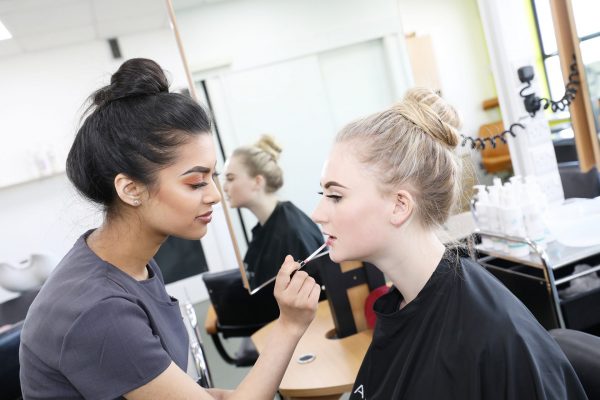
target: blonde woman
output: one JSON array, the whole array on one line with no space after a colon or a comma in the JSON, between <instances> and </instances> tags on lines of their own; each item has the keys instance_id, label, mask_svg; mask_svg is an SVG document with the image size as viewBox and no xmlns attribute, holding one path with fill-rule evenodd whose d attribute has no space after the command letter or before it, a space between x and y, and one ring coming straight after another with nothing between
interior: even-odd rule
<instances>
[{"instance_id":1,"label":"blonde woman","mask_svg":"<svg viewBox=\"0 0 600 400\"><path fill-rule=\"evenodd\" d=\"M523 305L499 282L481 266L447 249L436 236L435 229L447 219L459 196L460 165L454 149L459 142L459 120L455 111L433 92L423 89L409 90L403 101L386 110L349 124L338 134L320 179L324 195L312 217L329 237L331 259L336 262L347 260L364 260L377 266L393 283L391 290L377 301L374 307L377 317L372 343L364 359L351 394L351 400L430 399L586 399L585 394L572 368L557 345Z\"/></svg>"},{"instance_id":2,"label":"blonde woman","mask_svg":"<svg viewBox=\"0 0 600 400\"><path fill-rule=\"evenodd\" d=\"M317 225L301 210L289 201L280 201L277 192L283 185L283 172L278 162L282 148L271 135L263 135L255 145L236 148L225 164L225 182L223 187L231 208L246 208L254 214L258 221L252 230L252 238L244 258L251 287L258 287L275 276L283 259L289 254L298 259L303 259L324 243L323 236ZM310 274L318 279L318 272L310 270L310 264L307 268Z\"/></svg>"}]
</instances>

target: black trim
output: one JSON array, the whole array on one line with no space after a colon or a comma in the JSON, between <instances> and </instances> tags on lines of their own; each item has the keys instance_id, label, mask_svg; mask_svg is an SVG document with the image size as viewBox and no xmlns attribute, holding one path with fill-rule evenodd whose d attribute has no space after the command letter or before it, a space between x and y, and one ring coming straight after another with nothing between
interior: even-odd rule
<instances>
[{"instance_id":1,"label":"black trim","mask_svg":"<svg viewBox=\"0 0 600 400\"><path fill-rule=\"evenodd\" d=\"M600 37L600 31L598 32L584 36L579 38L580 42L580 43L588 40L593 39L597 37Z\"/></svg>"}]
</instances>

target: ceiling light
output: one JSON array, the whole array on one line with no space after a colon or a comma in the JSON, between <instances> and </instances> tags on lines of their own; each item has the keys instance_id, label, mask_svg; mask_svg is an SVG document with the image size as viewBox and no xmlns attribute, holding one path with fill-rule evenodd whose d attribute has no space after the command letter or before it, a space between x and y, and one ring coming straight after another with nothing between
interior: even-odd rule
<instances>
[{"instance_id":1,"label":"ceiling light","mask_svg":"<svg viewBox=\"0 0 600 400\"><path fill-rule=\"evenodd\" d=\"M0 20L0 41L2 40L11 39L12 37L11 33L10 33Z\"/></svg>"}]
</instances>

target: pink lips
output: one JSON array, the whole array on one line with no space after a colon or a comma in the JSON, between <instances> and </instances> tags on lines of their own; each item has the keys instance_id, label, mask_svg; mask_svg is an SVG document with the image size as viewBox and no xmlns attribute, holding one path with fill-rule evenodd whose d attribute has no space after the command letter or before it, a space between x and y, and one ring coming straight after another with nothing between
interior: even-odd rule
<instances>
[{"instance_id":1,"label":"pink lips","mask_svg":"<svg viewBox=\"0 0 600 400\"><path fill-rule=\"evenodd\" d=\"M212 219L212 211L210 211L208 212L197 217L196 216L196 220L198 220L206 224L210 223Z\"/></svg>"},{"instance_id":2,"label":"pink lips","mask_svg":"<svg viewBox=\"0 0 600 400\"><path fill-rule=\"evenodd\" d=\"M331 246L332 244L336 239L336 237L331 236L330 235L326 241L327 245L327 246Z\"/></svg>"}]
</instances>

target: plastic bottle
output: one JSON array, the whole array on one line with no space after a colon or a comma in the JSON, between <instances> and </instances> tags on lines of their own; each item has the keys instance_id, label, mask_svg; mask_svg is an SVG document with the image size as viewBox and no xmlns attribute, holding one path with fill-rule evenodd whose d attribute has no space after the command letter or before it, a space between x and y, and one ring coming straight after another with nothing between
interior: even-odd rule
<instances>
[{"instance_id":1,"label":"plastic bottle","mask_svg":"<svg viewBox=\"0 0 600 400\"><path fill-rule=\"evenodd\" d=\"M522 210L517 200L514 189L511 183L506 183L502 189L502 194L501 198L502 202L502 222L503 230L506 235L521 238L525 238L526 234ZM524 242L506 241L506 248L508 253L516 257L523 257L529 255L529 246Z\"/></svg>"},{"instance_id":2,"label":"plastic bottle","mask_svg":"<svg viewBox=\"0 0 600 400\"><path fill-rule=\"evenodd\" d=\"M490 209L490 200L485 185L475 185L474 187L477 191L476 195L475 210L476 223L479 229L484 232L491 232ZM494 245L492 239L488 236L482 234L481 241L481 246L485 249L494 249Z\"/></svg>"},{"instance_id":3,"label":"plastic bottle","mask_svg":"<svg viewBox=\"0 0 600 400\"><path fill-rule=\"evenodd\" d=\"M488 210L489 220L489 229L491 233L502 234L501 215L501 205L500 198L501 182L498 178L494 178L494 185L488 187L489 197L489 206ZM493 246L494 250L504 251L504 241L497 238L492 238Z\"/></svg>"},{"instance_id":4,"label":"plastic bottle","mask_svg":"<svg viewBox=\"0 0 600 400\"><path fill-rule=\"evenodd\" d=\"M527 177L524 187L522 200L523 204L523 213L525 226L528 238L538 245L539 248L544 249L547 243L547 228L544 222L543 213L548 204L545 204L545 198L534 177Z\"/></svg>"}]
</instances>

